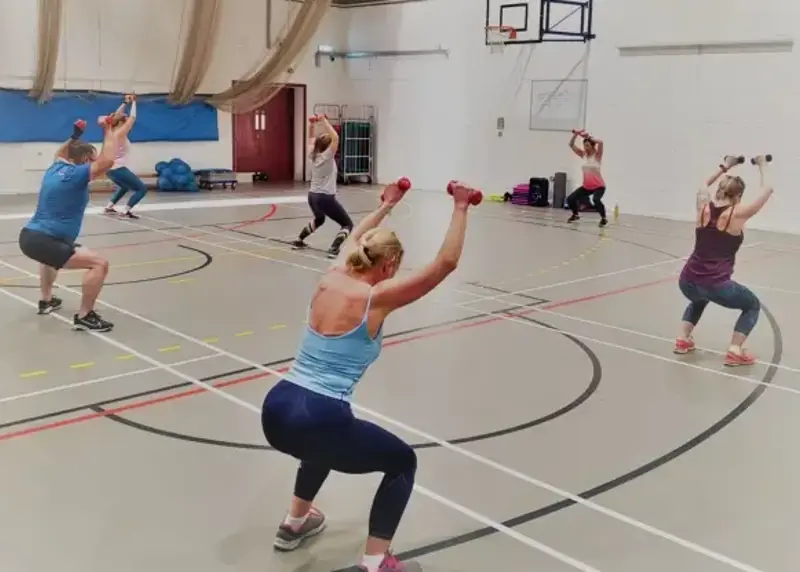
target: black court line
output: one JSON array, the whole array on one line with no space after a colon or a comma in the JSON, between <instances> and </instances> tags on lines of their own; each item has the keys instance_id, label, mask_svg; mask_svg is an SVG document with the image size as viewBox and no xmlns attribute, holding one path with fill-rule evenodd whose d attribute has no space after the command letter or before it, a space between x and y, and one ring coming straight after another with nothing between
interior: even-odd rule
<instances>
[{"instance_id":1,"label":"black court line","mask_svg":"<svg viewBox=\"0 0 800 572\"><path fill-rule=\"evenodd\" d=\"M772 365L768 368L761 380L763 384L758 386L741 402L727 414L708 428L669 452L617 477L575 495L587 500L598 496L628 483L651 472L676 459L706 442L732 423L753 405L764 393L776 374L783 355L783 337L780 327L773 314L762 305L763 310L770 324L773 334L774 351L771 361ZM406 559L416 558L451 548L496 534L498 531L490 527L484 527L399 553L397 558ZM565 499L503 521L502 525L512 528L550 515L578 504L570 499ZM335 572L345 572L344 568Z\"/></svg>"},{"instance_id":2,"label":"black court line","mask_svg":"<svg viewBox=\"0 0 800 572\"><path fill-rule=\"evenodd\" d=\"M62 409L2 423L0 423L0 430L88 410L95 406L104 406L155 395L192 386L192 382L180 382L170 385L143 391L131 393L108 399ZM468 316L441 321L433 324L406 329L385 335L386 340L470 321L486 318L486 313L477 313ZM256 367L244 367L200 378L202 382L207 383L230 377L257 371ZM521 306L517 305L491 312L493 314L502 314L526 307L531 307L550 301L544 300L540 303ZM273 367L283 364L290 363L294 360L294 356L264 363L262 367Z\"/></svg>"},{"instance_id":3,"label":"black court line","mask_svg":"<svg viewBox=\"0 0 800 572\"><path fill-rule=\"evenodd\" d=\"M588 385L576 398L558 409L545 415L520 424L474 435L455 438L447 441L451 444L456 445L472 443L502 437L538 426L561 417L571 412L587 401L598 390L602 377L602 366L598 357L585 343L547 323L533 319L529 320L559 333L574 344L587 355L592 367L592 375ZM270 451L275 450L269 445L238 442L191 435L159 428L114 414L106 414L106 410L101 405L93 405L89 408L98 413L104 414L107 419L120 423L129 427L163 437L175 439L199 444L249 450L261 450ZM426 442L412 445L414 449L427 449L441 447L440 443L432 442Z\"/></svg>"},{"instance_id":4,"label":"black court line","mask_svg":"<svg viewBox=\"0 0 800 572\"><path fill-rule=\"evenodd\" d=\"M137 284L160 281L182 277L197 272L206 268L212 264L213 258L211 254L205 251L192 247L180 244L176 244L177 247L198 253L204 257L204 261L197 266L186 270L169 274L152 277L104 283L104 288L113 286ZM3 288L39 289L41 287L37 284L33 285L19 284L2 284ZM80 288L82 284L64 284L64 286L74 288ZM34 277L29 278L34 279Z\"/></svg>"}]
</instances>

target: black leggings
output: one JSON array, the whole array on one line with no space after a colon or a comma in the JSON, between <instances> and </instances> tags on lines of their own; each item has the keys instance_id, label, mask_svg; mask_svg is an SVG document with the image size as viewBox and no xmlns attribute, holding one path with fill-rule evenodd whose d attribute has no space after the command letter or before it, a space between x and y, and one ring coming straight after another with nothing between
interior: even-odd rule
<instances>
[{"instance_id":1,"label":"black leggings","mask_svg":"<svg viewBox=\"0 0 800 572\"><path fill-rule=\"evenodd\" d=\"M313 501L331 470L349 474L385 473L374 499L369 519L369 536L392 541L412 492L417 464L416 454L410 446L393 434L372 423L355 418L347 402L318 394L282 379L265 397L262 412L262 427L267 440L275 449L301 461L296 477L294 495L305 501Z\"/></svg>"},{"instance_id":2,"label":"black leggings","mask_svg":"<svg viewBox=\"0 0 800 572\"><path fill-rule=\"evenodd\" d=\"M567 203L574 216L578 214L578 208L579 204L593 204L596 209L602 218L606 219L606 211L605 206L601 200L606 190L604 187L592 190L588 190L583 187L579 187L567 197Z\"/></svg>"},{"instance_id":3,"label":"black leggings","mask_svg":"<svg viewBox=\"0 0 800 572\"><path fill-rule=\"evenodd\" d=\"M321 193L311 192L308 195L308 202L314 216L313 225L315 230L324 224L326 217L329 217L342 227L352 231L353 223L349 215L337 199L335 195Z\"/></svg>"}]
</instances>

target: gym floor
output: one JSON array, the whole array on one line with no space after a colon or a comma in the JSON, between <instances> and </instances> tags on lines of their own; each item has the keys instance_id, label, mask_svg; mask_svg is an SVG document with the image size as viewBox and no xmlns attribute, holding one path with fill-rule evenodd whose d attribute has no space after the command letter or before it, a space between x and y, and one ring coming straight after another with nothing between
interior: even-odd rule
<instances>
[{"instance_id":1,"label":"gym floor","mask_svg":"<svg viewBox=\"0 0 800 572\"><path fill-rule=\"evenodd\" d=\"M671 353L684 303L675 279L693 243L692 224L628 216L601 230L593 213L569 227L566 212L486 202L471 212L465 253L458 271L432 295L389 318L384 352L356 391L357 414L381 423L416 445L419 457L418 484L394 546L401 557L417 556L428 572L567 571L642 572L795 571L800 554L795 517L800 513L800 378L798 296L800 237L749 231L735 277L758 293L765 309L748 346L762 361L752 368L728 369L721 364L736 313L710 306L697 331L698 353L683 357ZM273 532L288 508L296 462L266 448L258 414L264 394L291 362L319 273L330 263L323 256L336 229L330 221L310 241L318 249L294 253L286 244L309 218L302 187L287 192L248 190L219 196L278 197L289 202L144 211L137 222L88 214L80 242L108 255L113 266L98 311L117 326L111 335L71 332L71 317L77 307L80 273L62 272L64 308L55 316L36 316L36 265L20 255L16 242L24 217L0 219L0 310L5 324L0 395L0 528L0 569L10 572L218 572L325 572L352 565L361 553L369 506L379 478L332 475L317 502L331 523L327 532L294 554L272 553ZM400 233L407 250L404 267L418 267L436 255L452 208L445 193L411 192L386 222ZM340 198L356 220L376 206L379 189L346 187ZM32 212L34 199L4 199L4 213ZM142 206L196 199L152 194Z\"/></svg>"}]
</instances>

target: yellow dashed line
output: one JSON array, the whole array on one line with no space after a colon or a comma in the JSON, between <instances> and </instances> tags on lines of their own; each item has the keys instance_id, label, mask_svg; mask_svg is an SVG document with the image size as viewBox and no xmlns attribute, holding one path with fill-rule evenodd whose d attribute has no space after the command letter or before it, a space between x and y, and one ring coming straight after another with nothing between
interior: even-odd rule
<instances>
[{"instance_id":1,"label":"yellow dashed line","mask_svg":"<svg viewBox=\"0 0 800 572\"><path fill-rule=\"evenodd\" d=\"M179 350L182 347L179 345L175 345L174 346L162 347L157 350L161 353L171 352Z\"/></svg>"},{"instance_id":2,"label":"yellow dashed line","mask_svg":"<svg viewBox=\"0 0 800 572\"><path fill-rule=\"evenodd\" d=\"M29 378L41 376L47 374L47 370L37 370L39 371L34 371L21 373L19 377L22 378Z\"/></svg>"},{"instance_id":3,"label":"yellow dashed line","mask_svg":"<svg viewBox=\"0 0 800 572\"><path fill-rule=\"evenodd\" d=\"M244 331L235 334L234 333L235 337L243 337L252 335L256 332L252 331Z\"/></svg>"},{"instance_id":4,"label":"yellow dashed line","mask_svg":"<svg viewBox=\"0 0 800 572\"><path fill-rule=\"evenodd\" d=\"M205 338L201 340L202 342L206 343L211 344L219 342L219 338L215 337L208 337L210 338Z\"/></svg>"},{"instance_id":5,"label":"yellow dashed line","mask_svg":"<svg viewBox=\"0 0 800 572\"><path fill-rule=\"evenodd\" d=\"M288 326L285 324L277 324L270 326L269 330L278 330L286 328Z\"/></svg>"},{"instance_id":6,"label":"yellow dashed line","mask_svg":"<svg viewBox=\"0 0 800 572\"><path fill-rule=\"evenodd\" d=\"M91 367L95 365L95 362L85 362L83 363L79 363L71 364L70 367L72 369L83 369Z\"/></svg>"},{"instance_id":7,"label":"yellow dashed line","mask_svg":"<svg viewBox=\"0 0 800 572\"><path fill-rule=\"evenodd\" d=\"M194 281L194 279L192 278L187 278L183 279L176 279L168 280L168 283L173 284L177 284L186 283Z\"/></svg>"},{"instance_id":8,"label":"yellow dashed line","mask_svg":"<svg viewBox=\"0 0 800 572\"><path fill-rule=\"evenodd\" d=\"M121 355L116 357L115 359L120 360L130 360L135 358L136 357L132 354L127 354L125 355Z\"/></svg>"}]
</instances>

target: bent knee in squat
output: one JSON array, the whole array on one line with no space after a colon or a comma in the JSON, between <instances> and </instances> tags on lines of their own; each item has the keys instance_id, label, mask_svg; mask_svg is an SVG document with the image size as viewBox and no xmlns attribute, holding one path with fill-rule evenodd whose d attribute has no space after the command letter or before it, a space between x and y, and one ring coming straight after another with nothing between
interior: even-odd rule
<instances>
[{"instance_id":1,"label":"bent knee in squat","mask_svg":"<svg viewBox=\"0 0 800 572\"><path fill-rule=\"evenodd\" d=\"M107 259L92 251L85 249L78 249L68 261L65 267L71 269L85 269L89 270L94 269L100 269L104 274L108 272L110 264Z\"/></svg>"}]
</instances>

